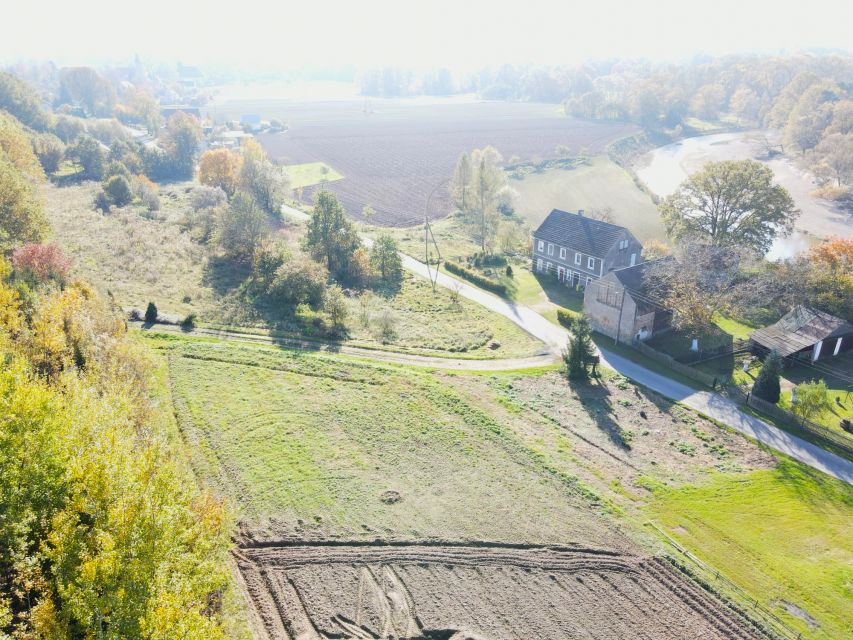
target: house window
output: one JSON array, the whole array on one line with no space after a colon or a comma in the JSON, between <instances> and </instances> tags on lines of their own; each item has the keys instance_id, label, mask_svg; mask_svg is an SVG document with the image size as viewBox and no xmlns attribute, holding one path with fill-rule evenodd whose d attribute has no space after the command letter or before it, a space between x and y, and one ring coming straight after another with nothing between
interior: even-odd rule
<instances>
[{"instance_id":1,"label":"house window","mask_svg":"<svg viewBox=\"0 0 853 640\"><path fill-rule=\"evenodd\" d=\"M581 263L581 254L579 253L575 253L574 263L577 265L580 265Z\"/></svg>"},{"instance_id":2,"label":"house window","mask_svg":"<svg viewBox=\"0 0 853 640\"><path fill-rule=\"evenodd\" d=\"M567 254L566 248L561 247L559 255L560 255L560 259L565 260L566 258L566 252Z\"/></svg>"},{"instance_id":3,"label":"house window","mask_svg":"<svg viewBox=\"0 0 853 640\"><path fill-rule=\"evenodd\" d=\"M588 257L587 264L588 269L594 269L595 263L595 259L592 257Z\"/></svg>"},{"instance_id":4,"label":"house window","mask_svg":"<svg viewBox=\"0 0 853 640\"><path fill-rule=\"evenodd\" d=\"M539 240L538 243L538 251L540 252L544 252L544 242L543 240Z\"/></svg>"},{"instance_id":5,"label":"house window","mask_svg":"<svg viewBox=\"0 0 853 640\"><path fill-rule=\"evenodd\" d=\"M552 273L553 269L553 265L550 261L546 263L546 270L548 274Z\"/></svg>"},{"instance_id":6,"label":"house window","mask_svg":"<svg viewBox=\"0 0 853 640\"><path fill-rule=\"evenodd\" d=\"M548 243L547 253L550 257L551 256L554 254L554 246L552 243Z\"/></svg>"},{"instance_id":7,"label":"house window","mask_svg":"<svg viewBox=\"0 0 853 640\"><path fill-rule=\"evenodd\" d=\"M592 277L587 277L586 280L586 285L584 286L589 286L593 279Z\"/></svg>"},{"instance_id":8,"label":"house window","mask_svg":"<svg viewBox=\"0 0 853 640\"><path fill-rule=\"evenodd\" d=\"M543 271L543 260L539 257L536 262L536 269L539 273Z\"/></svg>"}]
</instances>

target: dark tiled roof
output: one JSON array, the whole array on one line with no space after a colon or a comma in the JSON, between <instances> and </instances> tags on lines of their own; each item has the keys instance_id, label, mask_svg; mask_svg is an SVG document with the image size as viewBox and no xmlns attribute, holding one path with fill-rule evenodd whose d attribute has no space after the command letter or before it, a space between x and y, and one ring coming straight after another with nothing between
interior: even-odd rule
<instances>
[{"instance_id":1,"label":"dark tiled roof","mask_svg":"<svg viewBox=\"0 0 853 640\"><path fill-rule=\"evenodd\" d=\"M601 221L591 219L577 214L554 209L546 218L534 233L534 237L566 247L602 259L618 240L621 233L625 231L624 227Z\"/></svg>"},{"instance_id":2,"label":"dark tiled roof","mask_svg":"<svg viewBox=\"0 0 853 640\"><path fill-rule=\"evenodd\" d=\"M668 256L659 259L642 262L634 266L614 270L612 273L623 287L629 291L629 295L633 292L640 295L632 297L640 310L645 310L661 309L659 305L652 304L644 300L639 299L640 296L646 297L652 301L660 292L652 292L647 279L647 275L654 266L674 260L673 256Z\"/></svg>"},{"instance_id":3,"label":"dark tiled roof","mask_svg":"<svg viewBox=\"0 0 853 640\"><path fill-rule=\"evenodd\" d=\"M800 305L793 309L773 325L755 331L750 334L750 338L758 344L768 349L774 349L783 357L811 347L819 341L853 334L853 325L832 315Z\"/></svg>"}]
</instances>

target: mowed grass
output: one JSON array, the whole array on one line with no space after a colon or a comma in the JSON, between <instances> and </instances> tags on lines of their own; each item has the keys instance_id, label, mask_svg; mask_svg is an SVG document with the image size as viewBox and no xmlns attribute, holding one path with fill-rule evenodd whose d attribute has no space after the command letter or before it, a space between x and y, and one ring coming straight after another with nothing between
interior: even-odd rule
<instances>
[{"instance_id":1,"label":"mowed grass","mask_svg":"<svg viewBox=\"0 0 853 640\"><path fill-rule=\"evenodd\" d=\"M652 239L664 240L666 236L656 206L649 195L641 190L626 171L605 157L600 156L593 159L592 164L571 170L554 169L528 175L520 180L510 179L510 185L519 192L520 198L517 210L530 224L534 230L554 207L569 211L612 208L612 223L627 227L641 242Z\"/></svg>"},{"instance_id":2,"label":"mowed grass","mask_svg":"<svg viewBox=\"0 0 853 640\"><path fill-rule=\"evenodd\" d=\"M344 176L325 163L321 162L313 162L309 163L286 165L286 169L291 179L291 188L298 189L326 182L331 182L342 179Z\"/></svg>"},{"instance_id":3,"label":"mowed grass","mask_svg":"<svg viewBox=\"0 0 853 640\"><path fill-rule=\"evenodd\" d=\"M228 498L255 537L435 538L554 542L580 541L603 545L609 538L608 517L596 512L589 495L568 474L555 472L504 421L498 420L456 391L450 378L414 369L383 367L344 358L250 346L177 339L160 344L169 359L174 402L179 422L201 478Z\"/></svg>"},{"instance_id":4,"label":"mowed grass","mask_svg":"<svg viewBox=\"0 0 853 640\"><path fill-rule=\"evenodd\" d=\"M648 514L698 557L718 569L761 603L777 612L787 623L807 637L819 639L849 637L853 624L853 544L849 529L853 518L853 489L848 485L792 461L782 459L777 468L736 475L717 474L704 484L679 488L657 488L648 507ZM796 606L813 619L813 624L790 613L785 603Z\"/></svg>"}]
</instances>

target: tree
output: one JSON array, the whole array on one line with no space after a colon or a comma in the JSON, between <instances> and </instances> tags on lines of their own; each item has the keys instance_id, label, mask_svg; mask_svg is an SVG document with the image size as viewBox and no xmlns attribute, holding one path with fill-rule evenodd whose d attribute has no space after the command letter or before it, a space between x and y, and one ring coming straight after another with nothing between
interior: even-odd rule
<instances>
[{"instance_id":1,"label":"tree","mask_svg":"<svg viewBox=\"0 0 853 640\"><path fill-rule=\"evenodd\" d=\"M833 111L834 103L839 99L840 89L832 82L819 82L811 85L799 98L794 108L790 114L784 130L786 146L791 146L799 149L803 155L817 146L833 118Z\"/></svg>"},{"instance_id":2,"label":"tree","mask_svg":"<svg viewBox=\"0 0 853 640\"><path fill-rule=\"evenodd\" d=\"M256 250L268 233L268 223L267 216L260 209L249 195L242 192L236 192L232 198L229 206L222 208L217 222L216 241L230 259L240 262L250 262Z\"/></svg>"},{"instance_id":3,"label":"tree","mask_svg":"<svg viewBox=\"0 0 853 640\"><path fill-rule=\"evenodd\" d=\"M34 136L32 142L34 151L45 172L51 174L57 171L64 157L65 149L64 143L56 136L50 133L41 133Z\"/></svg>"},{"instance_id":4,"label":"tree","mask_svg":"<svg viewBox=\"0 0 853 640\"><path fill-rule=\"evenodd\" d=\"M853 322L853 238L832 238L810 248L804 260L807 267L804 295L808 297L804 302L824 311Z\"/></svg>"},{"instance_id":5,"label":"tree","mask_svg":"<svg viewBox=\"0 0 853 640\"><path fill-rule=\"evenodd\" d=\"M472 209L475 214L474 224L481 244L481 249L485 253L496 231L497 221L497 201L499 192L507 183L506 175L502 167L502 157L494 147L489 146L481 150L476 148L472 154L473 177L472 188L473 197Z\"/></svg>"},{"instance_id":6,"label":"tree","mask_svg":"<svg viewBox=\"0 0 853 640\"><path fill-rule=\"evenodd\" d=\"M572 380L586 380L589 375L587 368L588 364L592 361L595 355L595 348L592 342L590 323L583 315L573 323L572 334L569 339L567 347L562 356L566 365L567 377Z\"/></svg>"},{"instance_id":7,"label":"tree","mask_svg":"<svg viewBox=\"0 0 853 640\"><path fill-rule=\"evenodd\" d=\"M342 289L339 285L333 285L326 290L323 308L332 323L333 330L338 333L343 327L349 312L347 301Z\"/></svg>"},{"instance_id":8,"label":"tree","mask_svg":"<svg viewBox=\"0 0 853 640\"><path fill-rule=\"evenodd\" d=\"M452 193L457 207L464 213L468 213L470 204L470 191L472 187L473 177L473 172L470 159L467 153L463 152L458 158L452 181Z\"/></svg>"},{"instance_id":9,"label":"tree","mask_svg":"<svg viewBox=\"0 0 853 640\"><path fill-rule=\"evenodd\" d=\"M214 149L203 152L199 160L199 183L211 187L217 187L229 195L233 194L237 188L242 160L239 155L227 149Z\"/></svg>"},{"instance_id":10,"label":"tree","mask_svg":"<svg viewBox=\"0 0 853 640\"><path fill-rule=\"evenodd\" d=\"M838 187L853 180L853 132L845 134L839 133L832 133L826 136L818 145L816 150L821 160L832 172Z\"/></svg>"},{"instance_id":11,"label":"tree","mask_svg":"<svg viewBox=\"0 0 853 640\"><path fill-rule=\"evenodd\" d=\"M384 283L394 284L398 284L402 278L402 262L399 253L399 248L396 241L390 234L384 233L377 238L374 242L370 252L370 263L373 270Z\"/></svg>"},{"instance_id":12,"label":"tree","mask_svg":"<svg viewBox=\"0 0 853 640\"><path fill-rule=\"evenodd\" d=\"M826 383L822 380L818 381L814 381L808 382L804 382L796 386L796 402L792 402L792 409L795 414L806 420L811 420L818 417L832 408L832 406L828 396Z\"/></svg>"},{"instance_id":13,"label":"tree","mask_svg":"<svg viewBox=\"0 0 853 640\"><path fill-rule=\"evenodd\" d=\"M698 243L679 245L676 256L659 260L647 266L644 284L650 298L673 313L672 323L675 328L685 331L694 336L699 336L710 329L716 314L730 312L735 308L736 283L740 277L742 254L737 250Z\"/></svg>"},{"instance_id":14,"label":"tree","mask_svg":"<svg viewBox=\"0 0 853 640\"><path fill-rule=\"evenodd\" d=\"M159 197L159 190L156 184L143 175L138 175L133 177L132 182L133 193L137 196L148 211L158 211L161 205Z\"/></svg>"},{"instance_id":15,"label":"tree","mask_svg":"<svg viewBox=\"0 0 853 640\"><path fill-rule=\"evenodd\" d=\"M260 207L269 213L278 216L281 211L281 206L289 189L289 177L286 172L269 161L260 144L253 140L249 140L243 145L242 160L242 168L240 172L240 180L241 188L250 193Z\"/></svg>"},{"instance_id":16,"label":"tree","mask_svg":"<svg viewBox=\"0 0 853 640\"><path fill-rule=\"evenodd\" d=\"M757 122L759 116L761 105L760 99L756 93L746 85L741 84L731 97L730 102L730 107L733 113L741 120L752 122Z\"/></svg>"},{"instance_id":17,"label":"tree","mask_svg":"<svg viewBox=\"0 0 853 640\"><path fill-rule=\"evenodd\" d=\"M790 195L784 187L774 184L772 170L758 162L751 160L706 163L704 167L681 184L676 192L667 198L659 207L664 225L672 238L678 240L696 240L721 247L743 247L765 254L778 234L784 236L791 232L794 222L799 214Z\"/></svg>"},{"instance_id":18,"label":"tree","mask_svg":"<svg viewBox=\"0 0 853 640\"><path fill-rule=\"evenodd\" d=\"M103 187L104 191L112 204L118 207L124 206L130 203L133 199L133 193L128 179L121 175L113 175L106 180Z\"/></svg>"},{"instance_id":19,"label":"tree","mask_svg":"<svg viewBox=\"0 0 853 640\"><path fill-rule=\"evenodd\" d=\"M752 394L759 398L774 404L778 403L781 394L780 381L780 376L782 369L782 361L777 351L771 350L765 358L763 365L758 377L752 387Z\"/></svg>"},{"instance_id":20,"label":"tree","mask_svg":"<svg viewBox=\"0 0 853 640\"><path fill-rule=\"evenodd\" d=\"M187 179L192 178L194 162L202 137L199 121L193 116L179 110L168 119L162 140L162 144L170 163L174 176Z\"/></svg>"},{"instance_id":21,"label":"tree","mask_svg":"<svg viewBox=\"0 0 853 640\"><path fill-rule=\"evenodd\" d=\"M691 111L699 117L708 120L716 120L725 103L726 97L725 89L720 85L715 83L701 86L694 95L690 105Z\"/></svg>"},{"instance_id":22,"label":"tree","mask_svg":"<svg viewBox=\"0 0 853 640\"><path fill-rule=\"evenodd\" d=\"M355 252L361 244L354 227L347 217L343 208L335 195L329 191L321 190L316 194L314 207L305 239L306 246L313 256L324 263L332 276L339 281L346 281L349 267Z\"/></svg>"},{"instance_id":23,"label":"tree","mask_svg":"<svg viewBox=\"0 0 853 640\"><path fill-rule=\"evenodd\" d=\"M323 265L301 253L294 256L284 256L275 269L266 288L266 294L273 303L290 305L307 304L316 307L322 304L326 291L328 273Z\"/></svg>"},{"instance_id":24,"label":"tree","mask_svg":"<svg viewBox=\"0 0 853 640\"><path fill-rule=\"evenodd\" d=\"M0 156L0 253L6 252L19 243L38 242L46 235L49 225L43 210L43 203L37 195L33 186L8 160Z\"/></svg>"},{"instance_id":25,"label":"tree","mask_svg":"<svg viewBox=\"0 0 853 640\"><path fill-rule=\"evenodd\" d=\"M61 115L57 117L53 132L66 144L70 144L79 136L87 132L83 120L72 116Z\"/></svg>"},{"instance_id":26,"label":"tree","mask_svg":"<svg viewBox=\"0 0 853 640\"><path fill-rule=\"evenodd\" d=\"M12 163L17 169L30 178L41 181L45 178L42 167L34 151L28 134L17 120L10 116L0 112L0 157L4 157Z\"/></svg>"},{"instance_id":27,"label":"tree","mask_svg":"<svg viewBox=\"0 0 853 640\"><path fill-rule=\"evenodd\" d=\"M8 72L0 72L0 110L4 110L10 114L26 126L37 131L44 131L50 127L50 116L41 107L41 101L30 85L13 74Z\"/></svg>"},{"instance_id":28,"label":"tree","mask_svg":"<svg viewBox=\"0 0 853 640\"><path fill-rule=\"evenodd\" d=\"M88 116L110 116L116 99L115 93L111 86L93 69L89 67L71 67L60 70L60 87L59 104L79 105Z\"/></svg>"},{"instance_id":29,"label":"tree","mask_svg":"<svg viewBox=\"0 0 853 640\"><path fill-rule=\"evenodd\" d=\"M100 180L103 176L105 168L105 154L99 142L94 138L86 133L77 137L73 144L66 150L66 155L81 165L83 177L94 180Z\"/></svg>"},{"instance_id":30,"label":"tree","mask_svg":"<svg viewBox=\"0 0 853 640\"><path fill-rule=\"evenodd\" d=\"M146 309L144 316L144 321L149 324L157 323L158 314L158 310L156 306L153 302L149 302Z\"/></svg>"}]
</instances>

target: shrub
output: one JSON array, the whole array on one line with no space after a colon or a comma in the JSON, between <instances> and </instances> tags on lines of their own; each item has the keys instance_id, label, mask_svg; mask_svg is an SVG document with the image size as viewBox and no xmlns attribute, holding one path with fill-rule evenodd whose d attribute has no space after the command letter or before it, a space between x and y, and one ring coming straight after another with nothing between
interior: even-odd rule
<instances>
[{"instance_id":1,"label":"shrub","mask_svg":"<svg viewBox=\"0 0 853 640\"><path fill-rule=\"evenodd\" d=\"M115 175L110 177L105 181L103 189L110 202L119 207L124 206L132 201L133 195L129 181L122 175Z\"/></svg>"},{"instance_id":2,"label":"shrub","mask_svg":"<svg viewBox=\"0 0 853 640\"><path fill-rule=\"evenodd\" d=\"M513 276L513 270L511 266L512 265L507 265L505 272L506 276L512 278Z\"/></svg>"},{"instance_id":3,"label":"shrub","mask_svg":"<svg viewBox=\"0 0 853 640\"><path fill-rule=\"evenodd\" d=\"M558 323L570 330L573 328L575 322L578 317L578 314L569 310L558 308L557 313Z\"/></svg>"},{"instance_id":4,"label":"shrub","mask_svg":"<svg viewBox=\"0 0 853 640\"><path fill-rule=\"evenodd\" d=\"M266 293L271 301L278 304L309 304L316 307L322 304L325 295L328 273L324 266L306 256L299 256L284 261L276 270Z\"/></svg>"},{"instance_id":5,"label":"shrub","mask_svg":"<svg viewBox=\"0 0 853 640\"><path fill-rule=\"evenodd\" d=\"M197 211L219 207L227 202L227 197L225 192L219 187L202 186L197 186L192 190L191 199L191 205L194 210Z\"/></svg>"},{"instance_id":6,"label":"shrub","mask_svg":"<svg viewBox=\"0 0 853 640\"><path fill-rule=\"evenodd\" d=\"M134 192L148 211L158 211L161 205L159 197L159 190L156 184L143 175L138 175L133 178L133 188Z\"/></svg>"},{"instance_id":7,"label":"shrub","mask_svg":"<svg viewBox=\"0 0 853 640\"><path fill-rule=\"evenodd\" d=\"M153 302L149 302L146 309L144 316L144 322L151 324L156 323L158 315L158 310L156 306Z\"/></svg>"},{"instance_id":8,"label":"shrub","mask_svg":"<svg viewBox=\"0 0 853 640\"><path fill-rule=\"evenodd\" d=\"M445 261L445 269L449 272L462 277L482 288L493 292L503 296L507 296L507 289L505 285L483 276L476 272L451 261Z\"/></svg>"},{"instance_id":9,"label":"shrub","mask_svg":"<svg viewBox=\"0 0 853 640\"><path fill-rule=\"evenodd\" d=\"M60 248L54 243L45 245L36 243L30 243L17 248L12 255L12 263L15 269L27 279L32 279L40 283L46 282L51 279L61 282L65 279L71 266L71 261L65 257Z\"/></svg>"},{"instance_id":10,"label":"shrub","mask_svg":"<svg viewBox=\"0 0 853 640\"><path fill-rule=\"evenodd\" d=\"M180 326L185 329L190 330L194 328L196 323L197 317L196 313L191 312L185 316L185 318L181 321Z\"/></svg>"},{"instance_id":11,"label":"shrub","mask_svg":"<svg viewBox=\"0 0 853 640\"><path fill-rule=\"evenodd\" d=\"M397 317L389 307L384 307L375 315L375 323L376 331L378 335L384 343L391 342L396 336L396 331Z\"/></svg>"},{"instance_id":12,"label":"shrub","mask_svg":"<svg viewBox=\"0 0 853 640\"><path fill-rule=\"evenodd\" d=\"M104 213L108 213L111 207L111 203L110 199L106 193L102 190L95 195L93 204L96 210L100 210Z\"/></svg>"}]
</instances>

